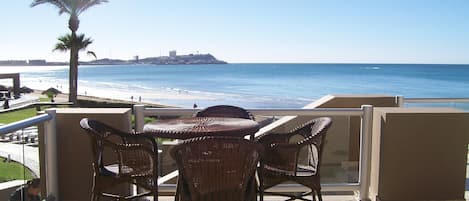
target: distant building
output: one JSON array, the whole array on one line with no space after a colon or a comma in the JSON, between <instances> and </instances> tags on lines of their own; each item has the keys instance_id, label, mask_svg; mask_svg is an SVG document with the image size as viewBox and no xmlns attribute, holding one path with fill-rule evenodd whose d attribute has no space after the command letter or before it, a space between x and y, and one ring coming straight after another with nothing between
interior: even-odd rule
<instances>
[{"instance_id":1,"label":"distant building","mask_svg":"<svg viewBox=\"0 0 469 201\"><path fill-rule=\"evenodd\" d=\"M0 60L0 65L16 65L14 66L19 65L27 65L27 64L26 60L2 60L1 62Z\"/></svg>"},{"instance_id":2,"label":"distant building","mask_svg":"<svg viewBox=\"0 0 469 201\"><path fill-rule=\"evenodd\" d=\"M135 63L138 63L139 61L139 56L137 55L135 56L134 57Z\"/></svg>"},{"instance_id":3,"label":"distant building","mask_svg":"<svg viewBox=\"0 0 469 201\"><path fill-rule=\"evenodd\" d=\"M169 52L169 57L173 57L172 58L176 57L177 53L176 54L176 50L173 50Z\"/></svg>"},{"instance_id":4,"label":"distant building","mask_svg":"<svg viewBox=\"0 0 469 201\"><path fill-rule=\"evenodd\" d=\"M46 60L29 60L28 63L30 65L46 65L47 61L46 63Z\"/></svg>"}]
</instances>

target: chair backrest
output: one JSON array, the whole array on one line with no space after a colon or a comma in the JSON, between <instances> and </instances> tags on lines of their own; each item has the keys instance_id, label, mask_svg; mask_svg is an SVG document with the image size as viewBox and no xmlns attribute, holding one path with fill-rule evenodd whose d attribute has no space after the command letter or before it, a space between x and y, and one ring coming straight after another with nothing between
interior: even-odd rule
<instances>
[{"instance_id":1,"label":"chair backrest","mask_svg":"<svg viewBox=\"0 0 469 201\"><path fill-rule=\"evenodd\" d=\"M87 118L83 118L80 122L80 124L81 128L85 130L91 140L91 144L94 162L93 160L93 167L96 173L101 172L99 171L104 167L103 160L104 142L111 133L112 132L106 131L107 126L100 122L99 121L91 120Z\"/></svg>"},{"instance_id":2,"label":"chair backrest","mask_svg":"<svg viewBox=\"0 0 469 201\"><path fill-rule=\"evenodd\" d=\"M266 148L266 152L263 161L270 166L280 169L288 171L296 175L297 166L300 161L306 162L308 166L314 168L315 174L319 174L324 144L325 136L329 127L331 126L332 122L331 118L325 117L319 117L306 122L285 133L272 133L261 136L254 141L262 143ZM299 153L307 147L307 151L306 155ZM301 139L297 139L296 136L301 136ZM303 157L307 157L306 160L301 160Z\"/></svg>"},{"instance_id":3,"label":"chair backrest","mask_svg":"<svg viewBox=\"0 0 469 201\"><path fill-rule=\"evenodd\" d=\"M80 121L80 125L86 132L91 139L91 143L94 160L93 163L94 169L96 173L103 173L104 169L104 150L106 147L119 155L117 159L116 156L107 156L106 160L112 159L106 162L117 163L131 167L137 168L140 166L147 165L148 163L152 163L151 160L147 160L149 156L146 152L131 150L127 151L123 150L116 152L119 145L131 144L136 145L136 144L145 147L154 152L157 151L156 142L148 137L135 135L120 130L96 120L85 118ZM112 153L111 151L106 153Z\"/></svg>"},{"instance_id":4,"label":"chair backrest","mask_svg":"<svg viewBox=\"0 0 469 201\"><path fill-rule=\"evenodd\" d=\"M200 111L195 114L195 117L224 117L241 118L255 120L253 115L246 110L242 108L236 106L226 105L218 105L214 106L208 107Z\"/></svg>"},{"instance_id":5,"label":"chair backrest","mask_svg":"<svg viewBox=\"0 0 469 201\"><path fill-rule=\"evenodd\" d=\"M309 165L316 168L316 174L319 174L321 165L323 149L325 143L324 142L327 131L332 124L331 118L327 117L320 117L307 122L302 126L296 127L298 128L293 130L289 132L301 135L305 138L296 143L300 145L308 146L308 161Z\"/></svg>"},{"instance_id":6,"label":"chair backrest","mask_svg":"<svg viewBox=\"0 0 469 201\"><path fill-rule=\"evenodd\" d=\"M248 182L253 182L254 175L257 164L263 152L263 146L259 144L242 139L230 137L221 137L208 137L196 138L182 142L181 144L175 146L171 151L171 156L176 160L179 170L179 175L182 187L181 197L189 196L192 201L202 200L205 201L218 201L222 200L227 201L234 201L245 200L247 195Z\"/></svg>"}]
</instances>

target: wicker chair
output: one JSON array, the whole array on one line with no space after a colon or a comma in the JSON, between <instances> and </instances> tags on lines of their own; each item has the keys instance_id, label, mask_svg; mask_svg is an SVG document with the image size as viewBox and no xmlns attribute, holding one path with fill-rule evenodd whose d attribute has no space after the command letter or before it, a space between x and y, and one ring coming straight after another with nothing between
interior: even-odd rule
<instances>
[{"instance_id":1,"label":"wicker chair","mask_svg":"<svg viewBox=\"0 0 469 201\"><path fill-rule=\"evenodd\" d=\"M158 152L157 145L154 139L152 138L120 131L112 127L97 121L85 118L80 121L81 126L91 138L94 159L93 163L94 173L94 178L92 190L92 196L91 200L99 200L101 196L108 197L119 200L129 200L148 195L153 195L153 200L158 201L157 170L158 158L157 156ZM134 184L150 191L133 195L129 195L125 196L106 193L104 192L109 188L122 183ZM103 160L104 156L104 148L111 149L116 155L117 160L109 164L104 164Z\"/></svg>"},{"instance_id":2,"label":"wicker chair","mask_svg":"<svg viewBox=\"0 0 469 201\"><path fill-rule=\"evenodd\" d=\"M254 177L257 164L263 152L263 146L259 144L242 139L230 137L216 136L218 137L204 137L187 140L176 146L171 150L171 156L175 159L179 169L178 194L175 200L206 201L233 201L256 200L255 182Z\"/></svg>"},{"instance_id":3,"label":"wicker chair","mask_svg":"<svg viewBox=\"0 0 469 201\"><path fill-rule=\"evenodd\" d=\"M254 116L246 110L242 108L236 106L226 105L218 105L214 106L208 107L202 110L201 110L195 114L195 117L224 117L241 118L255 120Z\"/></svg>"},{"instance_id":4,"label":"wicker chair","mask_svg":"<svg viewBox=\"0 0 469 201\"><path fill-rule=\"evenodd\" d=\"M321 157L323 150L325 135L332 122L330 118L326 117L322 117L311 120L287 133L277 134L266 134L255 139L255 141L262 143L265 148L265 153L259 169L260 181L259 187L261 200L263 200L264 190L272 187L278 184L288 181L292 181L303 185L310 188L312 192L303 193L297 196L288 194L276 193L268 193L270 194L290 197L290 200L298 199L305 200L303 197L312 193L312 200L316 200L315 196L317 196L319 201L322 201L320 179L320 173ZM305 158L306 164L300 164L300 152L306 149L308 154L304 154ZM294 136L302 137L300 141L292 142Z\"/></svg>"},{"instance_id":5,"label":"wicker chair","mask_svg":"<svg viewBox=\"0 0 469 201\"><path fill-rule=\"evenodd\" d=\"M250 119L254 121L255 117L248 111L242 108L236 106L226 105L218 105L214 106L211 106L197 112L194 116L197 117L220 117L237 118ZM254 140L254 133L250 136L250 140Z\"/></svg>"}]
</instances>

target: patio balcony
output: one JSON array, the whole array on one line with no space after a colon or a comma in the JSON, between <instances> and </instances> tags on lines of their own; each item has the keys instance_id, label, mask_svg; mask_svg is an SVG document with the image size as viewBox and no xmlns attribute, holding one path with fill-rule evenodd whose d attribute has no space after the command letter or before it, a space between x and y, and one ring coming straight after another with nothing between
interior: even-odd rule
<instances>
[{"instance_id":1,"label":"patio balcony","mask_svg":"<svg viewBox=\"0 0 469 201\"><path fill-rule=\"evenodd\" d=\"M265 125L256 135L276 131L284 131L315 117L328 116L332 117L334 122L327 135L322 165L322 179L324 200L376 200L387 201L410 200L466 200L465 193L467 189L467 162L469 138L469 113L455 108L409 107L412 102L427 102L431 100L408 99L392 96L357 96L331 95L322 98L300 109L247 109L262 120ZM143 106L135 106L132 113L132 108L117 108L113 109L95 108L79 108L51 109L31 119L0 127L0 140L8 133L37 124L39 133L38 140L39 150L37 160L40 170L37 176L42 177L43 195L55 196L59 200L89 200L92 182L91 149L88 137L84 134L78 123L84 117L99 120L125 131L142 131L145 117L164 118L191 116L198 109L156 108L147 108ZM176 143L172 141L162 141L160 146L161 151L159 169L161 176L158 182L161 200L171 199L175 191L177 174L175 162L169 157L168 150ZM293 193L307 191L301 185L285 184L271 190L281 192L289 192ZM23 147L28 145L18 145L19 160L27 158ZM115 190L120 192L136 190L128 186L119 186ZM6 196L12 188L4 188L9 190L0 190L0 196ZM282 200L277 197L266 197L265 200ZM132 115L135 116L135 124L131 124ZM451 102L455 100L437 100L441 102ZM469 101L462 99L457 101Z\"/></svg>"}]
</instances>

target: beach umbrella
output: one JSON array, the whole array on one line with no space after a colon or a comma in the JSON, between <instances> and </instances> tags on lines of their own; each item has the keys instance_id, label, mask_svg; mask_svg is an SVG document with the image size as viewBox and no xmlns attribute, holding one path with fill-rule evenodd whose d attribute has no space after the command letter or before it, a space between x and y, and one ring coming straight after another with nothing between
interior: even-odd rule
<instances>
[{"instance_id":1,"label":"beach umbrella","mask_svg":"<svg viewBox=\"0 0 469 201\"><path fill-rule=\"evenodd\" d=\"M62 92L52 87L42 92L41 94L46 95L51 99L51 102L55 102L54 99L55 96L56 98L57 94L63 93Z\"/></svg>"},{"instance_id":2,"label":"beach umbrella","mask_svg":"<svg viewBox=\"0 0 469 201\"><path fill-rule=\"evenodd\" d=\"M34 90L28 87L24 86L20 88L20 93L30 93L34 92Z\"/></svg>"},{"instance_id":3,"label":"beach umbrella","mask_svg":"<svg viewBox=\"0 0 469 201\"><path fill-rule=\"evenodd\" d=\"M52 87L42 92L42 94L52 93L56 95L62 93L62 92L57 89L56 89Z\"/></svg>"}]
</instances>

